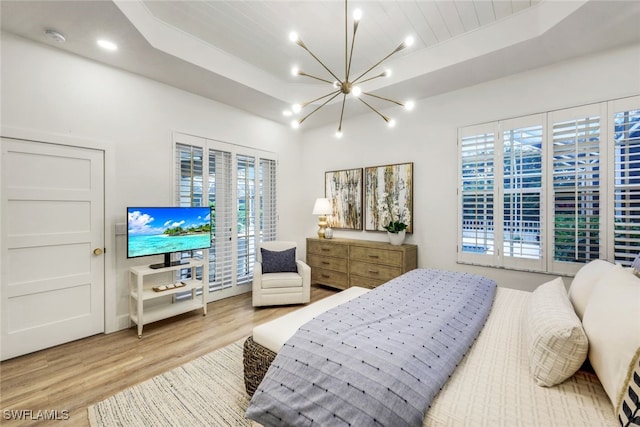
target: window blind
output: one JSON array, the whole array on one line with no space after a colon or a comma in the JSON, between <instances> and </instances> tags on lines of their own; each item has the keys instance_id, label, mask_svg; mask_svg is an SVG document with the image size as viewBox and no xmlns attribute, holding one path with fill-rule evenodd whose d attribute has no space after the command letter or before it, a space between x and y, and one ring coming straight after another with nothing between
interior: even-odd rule
<instances>
[{"instance_id":1,"label":"window blind","mask_svg":"<svg viewBox=\"0 0 640 427\"><path fill-rule=\"evenodd\" d=\"M583 263L600 257L601 202L600 197L600 159L601 155L600 144L601 125L599 116L589 116L552 123L553 160L552 170L553 178L553 259L557 262L574 262Z\"/></svg>"},{"instance_id":2,"label":"window blind","mask_svg":"<svg viewBox=\"0 0 640 427\"><path fill-rule=\"evenodd\" d=\"M189 135L175 133L174 137L175 147L175 183L176 203L182 206L210 205L212 220L212 244L209 250L209 301L246 292L248 286L241 286L252 282L257 243L261 239L275 240L277 223L276 204L277 198L276 167L277 163L275 154Z\"/></svg>"},{"instance_id":3,"label":"window blind","mask_svg":"<svg viewBox=\"0 0 640 427\"><path fill-rule=\"evenodd\" d=\"M260 171L259 175L260 195L260 223L261 237L260 241L272 241L277 239L277 213L276 209L277 205L276 192L276 161L272 159L260 158Z\"/></svg>"},{"instance_id":4,"label":"window blind","mask_svg":"<svg viewBox=\"0 0 640 427\"><path fill-rule=\"evenodd\" d=\"M180 144L176 144L176 177L177 181L176 186L176 201L178 206L202 206L203 161L203 148Z\"/></svg>"},{"instance_id":5,"label":"window blind","mask_svg":"<svg viewBox=\"0 0 640 427\"><path fill-rule=\"evenodd\" d=\"M176 202L176 206L203 206L203 189L202 185L203 181L204 166L203 159L203 149L200 147L182 144L176 144L175 152ZM192 251L188 252L183 252L179 254L179 258L202 258L203 251ZM176 272L177 279L188 279L187 275L190 274L190 270L180 270ZM177 299L190 298L190 292L176 294ZM202 278L202 268L196 269L197 280Z\"/></svg>"},{"instance_id":6,"label":"window blind","mask_svg":"<svg viewBox=\"0 0 640 427\"><path fill-rule=\"evenodd\" d=\"M633 109L613 112L614 140L613 144L614 152L614 256L616 261L628 266L640 252L640 104L638 109Z\"/></svg>"},{"instance_id":7,"label":"window blind","mask_svg":"<svg viewBox=\"0 0 640 427\"><path fill-rule=\"evenodd\" d=\"M494 172L495 132L484 132L461 137L461 180L462 210L461 221L462 239L460 253L483 255L495 255L494 234L494 201L495 179Z\"/></svg>"},{"instance_id":8,"label":"window blind","mask_svg":"<svg viewBox=\"0 0 640 427\"><path fill-rule=\"evenodd\" d=\"M629 266L640 252L640 95L616 100L466 127L459 129L460 188L459 205L459 262L560 274L574 274L584 263L600 258Z\"/></svg>"},{"instance_id":9,"label":"window blind","mask_svg":"<svg viewBox=\"0 0 640 427\"><path fill-rule=\"evenodd\" d=\"M252 282L253 272L253 265L255 260L256 240L256 160L254 156L242 155L236 155L237 169L237 212L238 216L237 223L237 280L238 284L246 284Z\"/></svg>"},{"instance_id":10,"label":"window blind","mask_svg":"<svg viewBox=\"0 0 640 427\"><path fill-rule=\"evenodd\" d=\"M208 202L212 210L212 231L213 237L212 246L209 251L209 258L210 262L209 275L210 291L225 289L231 287L233 283L233 252L234 210L235 206L232 189L232 156L230 152L219 150L210 149L208 159Z\"/></svg>"},{"instance_id":11,"label":"window blind","mask_svg":"<svg viewBox=\"0 0 640 427\"><path fill-rule=\"evenodd\" d=\"M541 234L542 228L541 214L542 202L542 169L543 127L541 123L531 126L503 130L503 181L504 185L503 204L503 257L527 258L537 260L542 258Z\"/></svg>"}]
</instances>

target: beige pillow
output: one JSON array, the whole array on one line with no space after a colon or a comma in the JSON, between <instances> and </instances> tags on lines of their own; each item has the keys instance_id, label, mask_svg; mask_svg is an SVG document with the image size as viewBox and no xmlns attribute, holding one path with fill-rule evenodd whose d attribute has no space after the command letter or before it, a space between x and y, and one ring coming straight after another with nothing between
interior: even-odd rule
<instances>
[{"instance_id":1,"label":"beige pillow","mask_svg":"<svg viewBox=\"0 0 640 427\"><path fill-rule=\"evenodd\" d=\"M628 372L634 356L640 347L640 278L636 277L630 269L617 268L612 270L603 276L594 288L584 313L583 325L589 340L589 359L593 368L615 408L619 407Z\"/></svg>"},{"instance_id":2,"label":"beige pillow","mask_svg":"<svg viewBox=\"0 0 640 427\"><path fill-rule=\"evenodd\" d=\"M560 383L573 375L585 361L588 350L588 341L581 324L568 298L564 284L561 278L557 278L540 286L533 292L525 310L524 329L524 337L528 345L529 367L537 385L550 387Z\"/></svg>"},{"instance_id":3,"label":"beige pillow","mask_svg":"<svg viewBox=\"0 0 640 427\"><path fill-rule=\"evenodd\" d=\"M577 272L570 286L568 294L571 302L579 319L582 320L587 303L595 285L606 273L615 268L621 268L620 266L601 259L597 259L586 264Z\"/></svg>"}]
</instances>

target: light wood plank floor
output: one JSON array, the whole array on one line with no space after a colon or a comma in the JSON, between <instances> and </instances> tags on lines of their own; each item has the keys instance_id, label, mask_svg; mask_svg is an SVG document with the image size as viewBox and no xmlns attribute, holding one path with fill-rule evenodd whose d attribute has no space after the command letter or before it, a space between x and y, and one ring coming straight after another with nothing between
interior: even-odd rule
<instances>
[{"instance_id":1,"label":"light wood plank floor","mask_svg":"<svg viewBox=\"0 0 640 427\"><path fill-rule=\"evenodd\" d=\"M196 311L144 326L143 339L138 339L135 327L107 335L97 335L16 358L0 363L0 424L8 426L27 425L88 426L87 407L120 391L249 335L253 327L296 309L301 306L253 308L251 304L251 294L249 293L208 304L208 314L204 316ZM10 410L32 410L34 415L39 411L68 411L70 420L46 422L40 421L7 421ZM332 289L312 286L311 301L315 301L336 293Z\"/></svg>"}]
</instances>

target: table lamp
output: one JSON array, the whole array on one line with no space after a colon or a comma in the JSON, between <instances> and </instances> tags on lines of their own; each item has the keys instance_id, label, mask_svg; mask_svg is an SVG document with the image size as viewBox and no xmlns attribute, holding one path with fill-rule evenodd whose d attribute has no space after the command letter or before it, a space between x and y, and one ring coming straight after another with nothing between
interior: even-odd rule
<instances>
[{"instance_id":1,"label":"table lamp","mask_svg":"<svg viewBox=\"0 0 640 427\"><path fill-rule=\"evenodd\" d=\"M319 215L318 222L319 229L318 234L319 238L325 238L325 233L327 226L327 215L332 214L332 210L331 203L328 198L317 198L312 213L315 215Z\"/></svg>"}]
</instances>

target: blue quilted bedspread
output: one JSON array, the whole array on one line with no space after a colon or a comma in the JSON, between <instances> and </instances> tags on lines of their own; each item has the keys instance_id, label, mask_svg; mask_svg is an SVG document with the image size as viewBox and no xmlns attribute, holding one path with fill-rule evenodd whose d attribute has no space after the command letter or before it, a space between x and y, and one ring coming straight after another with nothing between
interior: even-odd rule
<instances>
[{"instance_id":1,"label":"blue quilted bedspread","mask_svg":"<svg viewBox=\"0 0 640 427\"><path fill-rule=\"evenodd\" d=\"M246 416L266 426L421 426L428 407L474 341L485 322L491 308L496 290L495 281L471 274L430 269L415 269L366 294L323 313L302 326L278 353L251 401Z\"/></svg>"}]
</instances>

